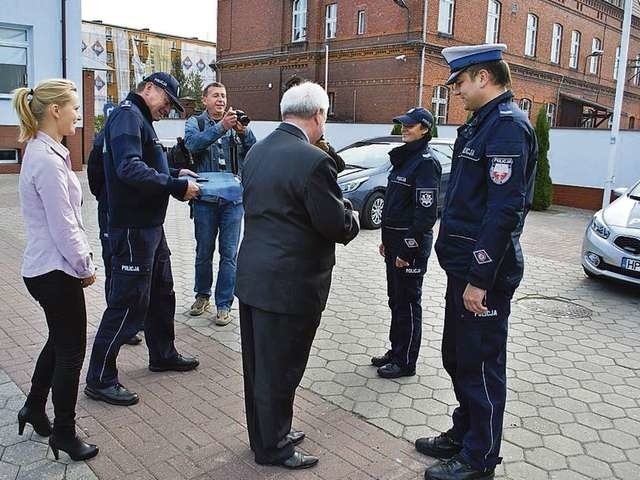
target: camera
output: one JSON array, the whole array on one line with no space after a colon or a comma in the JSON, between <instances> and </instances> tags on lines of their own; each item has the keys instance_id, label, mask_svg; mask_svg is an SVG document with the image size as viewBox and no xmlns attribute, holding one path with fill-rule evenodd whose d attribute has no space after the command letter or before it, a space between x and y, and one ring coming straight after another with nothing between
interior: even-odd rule
<instances>
[{"instance_id":1,"label":"camera","mask_svg":"<svg viewBox=\"0 0 640 480\"><path fill-rule=\"evenodd\" d=\"M251 121L250 117L243 111L241 110L235 110L235 114L237 118L238 123L239 123L246 127Z\"/></svg>"}]
</instances>

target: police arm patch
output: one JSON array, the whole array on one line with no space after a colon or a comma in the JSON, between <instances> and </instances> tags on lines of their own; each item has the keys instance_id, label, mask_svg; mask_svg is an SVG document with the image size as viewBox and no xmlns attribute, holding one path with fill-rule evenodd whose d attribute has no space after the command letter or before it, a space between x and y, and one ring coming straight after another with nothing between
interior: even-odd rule
<instances>
[{"instance_id":1,"label":"police arm patch","mask_svg":"<svg viewBox=\"0 0 640 480\"><path fill-rule=\"evenodd\" d=\"M421 206L425 208L429 208L436 203L437 199L437 189L425 188L416 188L416 203Z\"/></svg>"},{"instance_id":2,"label":"police arm patch","mask_svg":"<svg viewBox=\"0 0 640 480\"><path fill-rule=\"evenodd\" d=\"M488 254L483 248L482 250L478 250L473 252L474 257L478 264L485 264L493 262L491 258Z\"/></svg>"},{"instance_id":3,"label":"police arm patch","mask_svg":"<svg viewBox=\"0 0 640 480\"><path fill-rule=\"evenodd\" d=\"M404 241L408 248L417 248L418 246L418 242L413 238L405 238Z\"/></svg>"},{"instance_id":4,"label":"police arm patch","mask_svg":"<svg viewBox=\"0 0 640 480\"><path fill-rule=\"evenodd\" d=\"M513 157L501 156L496 156L491 158L491 164L489 172L489 175L492 182L498 185L503 185L512 177L514 159Z\"/></svg>"}]
</instances>

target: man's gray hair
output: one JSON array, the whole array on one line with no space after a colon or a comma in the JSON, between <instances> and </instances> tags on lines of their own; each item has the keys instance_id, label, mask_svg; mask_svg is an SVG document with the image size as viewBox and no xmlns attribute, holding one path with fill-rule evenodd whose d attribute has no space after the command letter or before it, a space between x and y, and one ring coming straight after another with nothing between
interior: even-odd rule
<instances>
[{"instance_id":1,"label":"man's gray hair","mask_svg":"<svg viewBox=\"0 0 640 480\"><path fill-rule=\"evenodd\" d=\"M312 82L304 82L302 84L292 87L285 92L280 103L280 107L281 115L283 119L288 116L294 116L306 119L313 117L319 111L328 112L329 106L329 99L327 94L321 86Z\"/></svg>"}]
</instances>

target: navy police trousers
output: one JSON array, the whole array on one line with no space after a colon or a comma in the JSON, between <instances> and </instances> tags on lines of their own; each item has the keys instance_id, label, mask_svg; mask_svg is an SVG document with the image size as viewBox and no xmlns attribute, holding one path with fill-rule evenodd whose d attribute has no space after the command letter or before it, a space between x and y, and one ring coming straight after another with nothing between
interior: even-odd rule
<instances>
[{"instance_id":1,"label":"navy police trousers","mask_svg":"<svg viewBox=\"0 0 640 480\"><path fill-rule=\"evenodd\" d=\"M427 265L427 254L422 252L412 261L408 267L401 268L395 267L395 261L399 247L398 242L404 240L400 238L393 238L391 234L385 232L384 242L388 300L388 304L391 310L391 324L389 338L391 344L392 362L403 368L415 368L420 348L422 335L422 309L421 305L422 285Z\"/></svg>"},{"instance_id":2,"label":"navy police trousers","mask_svg":"<svg viewBox=\"0 0 640 480\"><path fill-rule=\"evenodd\" d=\"M451 435L464 445L460 455L467 463L480 470L491 470L502 461L499 455L501 442L506 395L506 348L510 302L514 291L488 291L486 297L487 314L477 315L466 310L463 303L463 292L467 285L465 280L448 275L445 316L442 346L443 365L452 380L456 397L459 404L452 415L453 425Z\"/></svg>"},{"instance_id":3,"label":"navy police trousers","mask_svg":"<svg viewBox=\"0 0 640 480\"><path fill-rule=\"evenodd\" d=\"M175 334L174 329L175 301L169 251L162 226L148 228L109 228L109 241L112 253L110 287L108 291L107 306L94 341L87 377L87 384L97 388L104 388L118 383L116 360L120 348L126 341L140 330L140 320L144 319L145 338L149 352L150 364L172 359L178 355L174 345Z\"/></svg>"}]
</instances>

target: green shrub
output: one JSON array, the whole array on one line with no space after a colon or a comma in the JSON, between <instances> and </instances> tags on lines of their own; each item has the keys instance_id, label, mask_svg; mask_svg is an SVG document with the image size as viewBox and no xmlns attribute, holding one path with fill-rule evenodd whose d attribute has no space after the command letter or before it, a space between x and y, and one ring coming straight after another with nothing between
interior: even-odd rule
<instances>
[{"instance_id":1,"label":"green shrub","mask_svg":"<svg viewBox=\"0 0 640 480\"><path fill-rule=\"evenodd\" d=\"M539 211L548 209L552 201L553 188L552 181L550 177L550 167L548 158L549 142L549 125L547 117L547 107L544 103L537 116L535 128L536 135L538 142L538 159L533 202L532 209Z\"/></svg>"}]
</instances>

